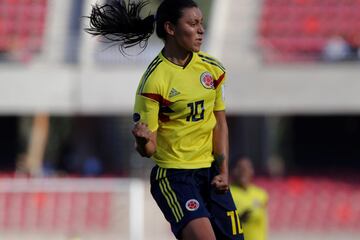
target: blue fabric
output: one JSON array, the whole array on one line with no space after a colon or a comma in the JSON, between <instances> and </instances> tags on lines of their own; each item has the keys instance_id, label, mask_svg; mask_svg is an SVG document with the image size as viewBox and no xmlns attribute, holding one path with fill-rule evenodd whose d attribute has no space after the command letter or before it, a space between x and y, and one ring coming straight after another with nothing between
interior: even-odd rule
<instances>
[{"instance_id":1,"label":"blue fabric","mask_svg":"<svg viewBox=\"0 0 360 240\"><path fill-rule=\"evenodd\" d=\"M224 194L216 191L211 185L212 178L219 173L217 166L214 163L211 168L185 170L181 169L166 169L166 174L162 174L165 170L156 166L152 169L151 176L151 193L157 204L170 224L172 231L177 238L180 238L182 229L192 220L198 218L205 217L209 218L215 233L217 239L226 240L244 240L243 235L238 233L233 236L233 221L235 220L236 227L241 225L237 222L237 218L231 219L228 213L236 210L230 191Z\"/></svg>"}]
</instances>

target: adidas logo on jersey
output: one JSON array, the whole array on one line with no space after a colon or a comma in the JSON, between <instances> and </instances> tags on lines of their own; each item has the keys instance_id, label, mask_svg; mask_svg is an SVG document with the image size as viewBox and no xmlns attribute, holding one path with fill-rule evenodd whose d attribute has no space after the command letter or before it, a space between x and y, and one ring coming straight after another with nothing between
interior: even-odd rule
<instances>
[{"instance_id":1,"label":"adidas logo on jersey","mask_svg":"<svg viewBox=\"0 0 360 240\"><path fill-rule=\"evenodd\" d=\"M176 90L177 89L172 88L169 94L169 98L176 96L180 94L181 93Z\"/></svg>"}]
</instances>

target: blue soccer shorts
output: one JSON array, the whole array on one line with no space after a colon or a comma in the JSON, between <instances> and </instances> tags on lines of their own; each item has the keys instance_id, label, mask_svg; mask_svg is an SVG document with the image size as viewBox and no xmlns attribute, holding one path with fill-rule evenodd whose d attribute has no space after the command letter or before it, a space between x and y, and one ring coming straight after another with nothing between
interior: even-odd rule
<instances>
[{"instance_id":1,"label":"blue soccer shorts","mask_svg":"<svg viewBox=\"0 0 360 240\"><path fill-rule=\"evenodd\" d=\"M211 185L212 178L219 174L218 168L214 163L210 168L194 169L167 169L156 166L152 169L151 176L151 193L157 204L160 208L168 222L170 223L172 231L177 238L180 238L182 229L193 219L205 217L209 218L215 233L217 239L222 240L243 240L243 230L230 191L223 193L219 193Z\"/></svg>"}]
</instances>

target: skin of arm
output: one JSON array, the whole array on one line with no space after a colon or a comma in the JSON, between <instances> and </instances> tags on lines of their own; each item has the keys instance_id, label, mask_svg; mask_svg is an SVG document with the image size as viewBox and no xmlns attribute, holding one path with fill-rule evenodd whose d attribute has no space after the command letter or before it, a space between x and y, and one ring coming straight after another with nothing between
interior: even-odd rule
<instances>
[{"instance_id":1,"label":"skin of arm","mask_svg":"<svg viewBox=\"0 0 360 240\"><path fill-rule=\"evenodd\" d=\"M214 177L212 181L212 185L220 192L224 192L228 191L229 187L228 178L228 155L229 151L228 132L228 128L226 118L225 111L213 111L216 119L216 125L213 131L213 152L218 165L220 170L220 174Z\"/></svg>"},{"instance_id":2,"label":"skin of arm","mask_svg":"<svg viewBox=\"0 0 360 240\"><path fill-rule=\"evenodd\" d=\"M147 125L143 123L136 123L132 131L132 133L134 136L136 141L135 144L136 149L141 156L149 158L156 152L157 144L156 145L157 132L152 132L149 130Z\"/></svg>"}]
</instances>

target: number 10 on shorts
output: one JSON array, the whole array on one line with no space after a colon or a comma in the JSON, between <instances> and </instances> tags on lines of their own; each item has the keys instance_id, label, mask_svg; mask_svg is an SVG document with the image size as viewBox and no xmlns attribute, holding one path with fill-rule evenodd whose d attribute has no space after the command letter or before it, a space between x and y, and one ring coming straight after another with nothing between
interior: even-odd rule
<instances>
[{"instance_id":1,"label":"number 10 on shorts","mask_svg":"<svg viewBox=\"0 0 360 240\"><path fill-rule=\"evenodd\" d=\"M232 234L234 235L241 234L243 233L243 229L242 229L239 217L237 210L233 211L231 211L227 212L227 216L230 217L232 226Z\"/></svg>"}]
</instances>

